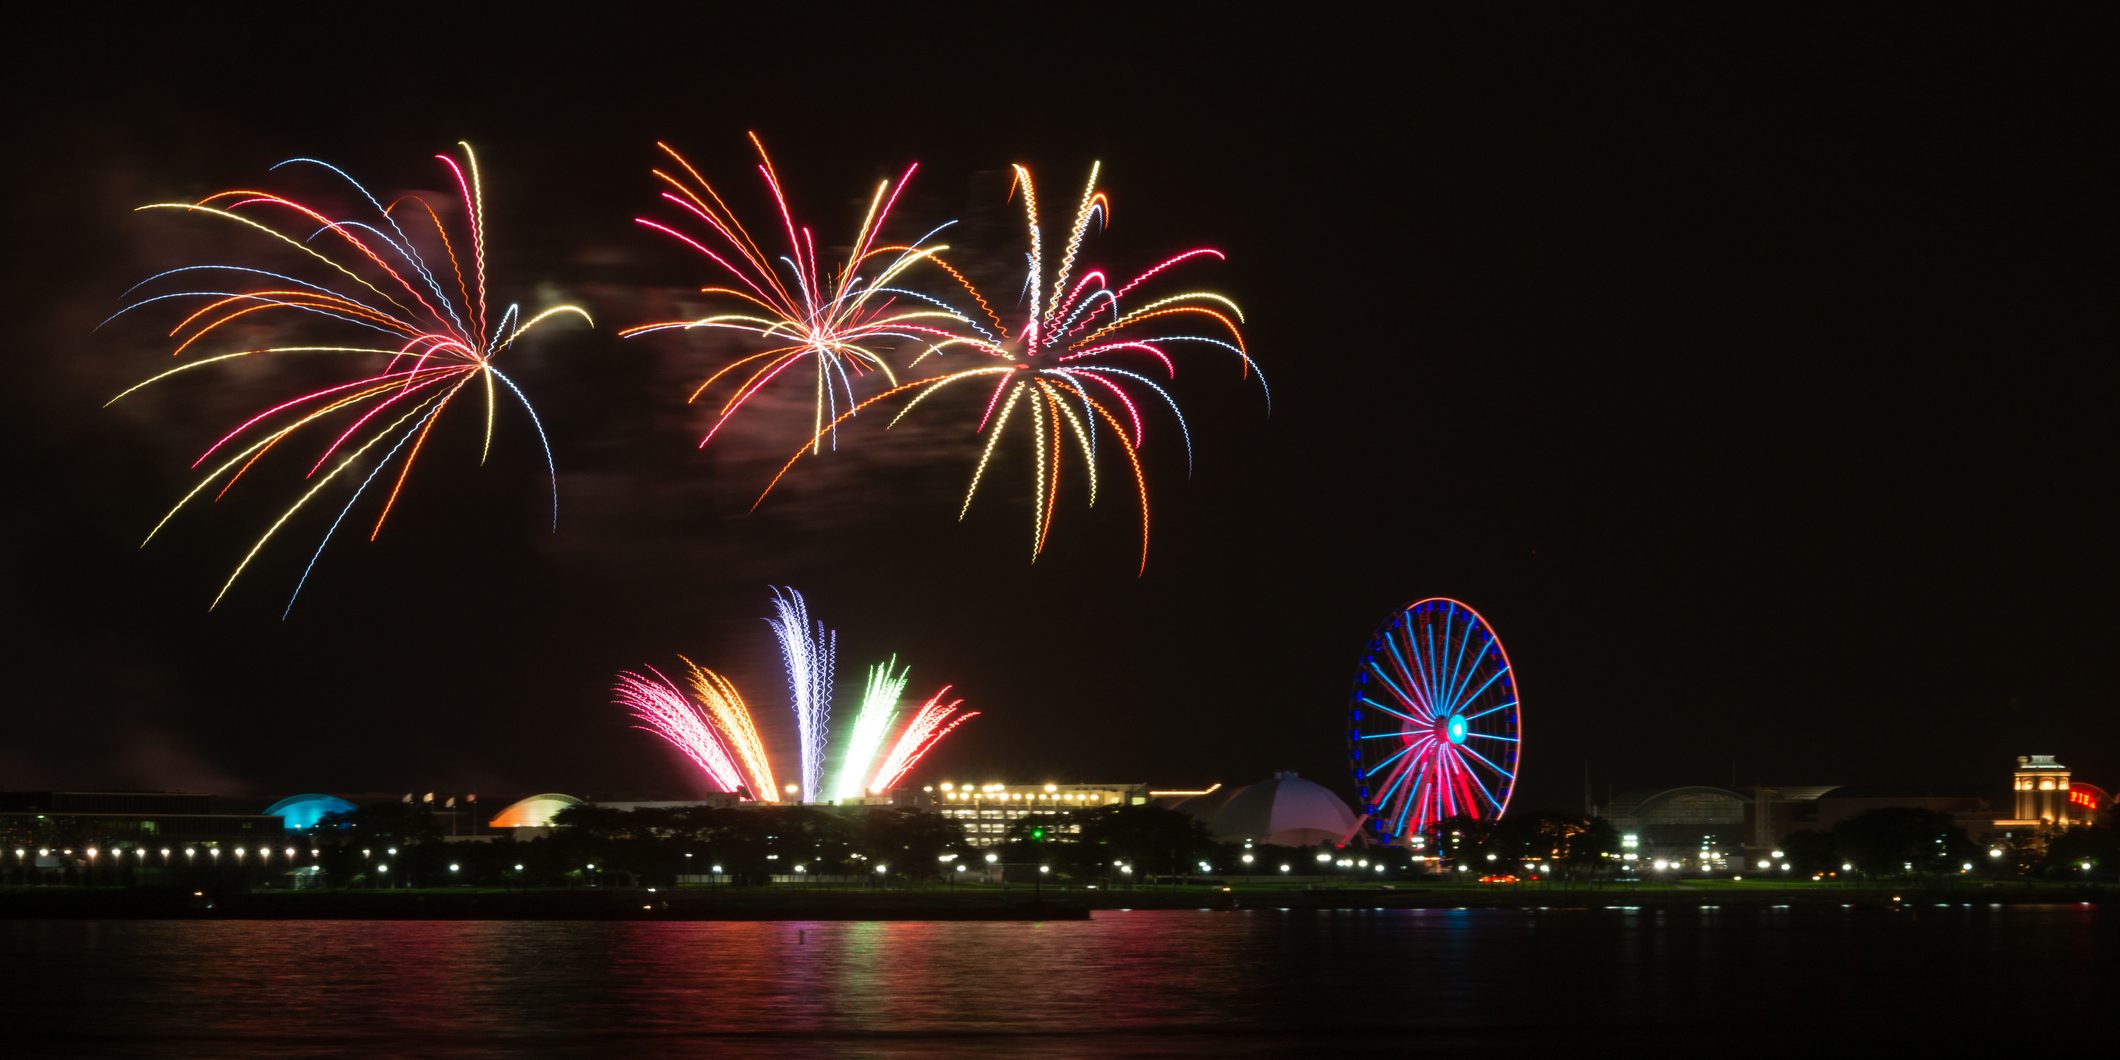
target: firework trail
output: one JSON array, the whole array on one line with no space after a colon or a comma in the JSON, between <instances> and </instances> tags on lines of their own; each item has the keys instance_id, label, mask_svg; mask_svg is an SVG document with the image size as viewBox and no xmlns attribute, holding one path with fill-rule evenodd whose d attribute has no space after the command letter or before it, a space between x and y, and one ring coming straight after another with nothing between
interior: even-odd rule
<instances>
[{"instance_id":1,"label":"firework trail","mask_svg":"<svg viewBox=\"0 0 2120 1060\"><path fill-rule=\"evenodd\" d=\"M946 685L920 708L907 723L888 753L884 755L869 785L871 791L890 790L945 736L965 722L980 714L976 711L958 711L963 699L953 700L945 705L941 701L950 689Z\"/></svg>"},{"instance_id":2,"label":"firework trail","mask_svg":"<svg viewBox=\"0 0 2120 1060\"><path fill-rule=\"evenodd\" d=\"M979 712L960 712L961 699L942 704L947 686L906 720L893 739L890 731L903 715L898 706L911 668L898 666L896 656L869 669L862 706L847 734L836 777L828 790L821 775L827 747L836 635L810 617L800 592L773 588L776 615L768 618L786 661L792 706L797 720L801 801L851 800L892 789L947 734ZM614 689L615 702L630 711L644 729L670 742L700 767L714 787L762 801L778 801L780 793L752 715L731 681L680 656L690 673L694 696L689 700L663 675L648 667L649 676L621 671Z\"/></svg>"},{"instance_id":3,"label":"firework trail","mask_svg":"<svg viewBox=\"0 0 2120 1060\"><path fill-rule=\"evenodd\" d=\"M749 781L750 797L757 801L774 802L779 800L780 791L751 713L732 683L721 675L684 659L691 675L695 698L702 705L709 720L727 748L731 749Z\"/></svg>"},{"instance_id":4,"label":"firework trail","mask_svg":"<svg viewBox=\"0 0 2120 1060\"><path fill-rule=\"evenodd\" d=\"M699 766L716 789L764 802L778 802L779 791L751 714L732 684L724 677L680 657L690 672L695 697L688 699L665 676L649 667L652 678L629 672L620 672L614 692L617 704L627 708L643 724L636 726L664 738Z\"/></svg>"},{"instance_id":5,"label":"firework trail","mask_svg":"<svg viewBox=\"0 0 2120 1060\"><path fill-rule=\"evenodd\" d=\"M1145 571L1150 533L1147 483L1139 453L1146 440L1143 406L1159 403L1172 413L1191 468L1191 439L1183 414L1169 390L1147 372L1160 371L1166 382L1177 376L1172 344L1205 344L1233 353L1245 375L1258 373L1240 335L1241 311L1229 298L1206 290L1163 295L1126 310L1121 304L1137 287L1176 266L1197 258L1223 259L1221 251L1202 247L1176 255L1114 287L1103 269L1085 268L1076 276L1082 245L1093 221L1100 227L1109 214L1109 199L1097 188L1098 168L1094 164L1059 255L1049 268L1031 172L1018 164L1010 191L1022 190L1029 245L1021 318L1012 331L965 275L938 256L930 257L978 307L978 314L954 310L949 319L953 335L930 342L912 365L953 352L969 352L980 364L899 384L858 404L820 430L819 437L867 406L903 395L906 400L889 422L895 425L924 401L963 382L990 389L974 432L985 435L958 518L965 518L1007 426L1020 422L1029 436L1033 467L1032 560L1038 559L1047 544L1070 444L1080 452L1091 506L1098 496L1097 440L1104 434L1116 439L1132 475L1142 519L1140 570ZM755 508L805 452L799 449L762 492Z\"/></svg>"},{"instance_id":6,"label":"firework trail","mask_svg":"<svg viewBox=\"0 0 2120 1060\"><path fill-rule=\"evenodd\" d=\"M543 447L557 520L557 487L549 440L522 390L492 362L526 332L555 314L589 315L577 306L553 306L525 319L513 303L495 318L489 315L485 213L479 171L470 145L460 143L463 158L437 154L460 196L463 219L455 237L434 205L415 195L385 205L347 173L323 161L297 157L272 168L314 167L345 183L367 207L361 216L334 218L302 202L270 192L241 189L220 192L194 203L158 203L139 208L180 210L232 223L289 247L302 264L287 273L236 264L193 265L164 271L134 286L135 292L165 280L220 286L149 295L112 316L166 302L197 303L170 333L178 357L214 342L234 342L238 347L181 364L120 392L111 403L161 380L213 365L236 366L256 357L318 359L347 366L341 381L270 403L206 447L191 467L219 461L148 533L144 546L183 508L217 484L217 500L269 453L297 435L323 440L303 478L310 483L249 548L214 598L215 607L270 540L307 504L335 482L355 483L288 598L288 611L340 524L372 489L387 484L369 539L379 535L428 436L452 403L483 399L485 424L481 464L491 450L501 387L524 409ZM339 341L248 347L236 341L237 332L263 321L315 324L351 337Z\"/></svg>"},{"instance_id":7,"label":"firework trail","mask_svg":"<svg viewBox=\"0 0 2120 1060\"><path fill-rule=\"evenodd\" d=\"M836 651L836 636L819 621L814 624L814 633L804 600L798 591L773 588L776 617L766 619L778 640L788 677L792 707L797 723L802 802L815 802L823 799L823 770L828 733Z\"/></svg>"},{"instance_id":8,"label":"firework trail","mask_svg":"<svg viewBox=\"0 0 2120 1060\"><path fill-rule=\"evenodd\" d=\"M749 136L760 157L759 170L775 202L788 250L774 261L693 165L666 143L657 143L682 172L652 171L666 186L661 198L679 211L683 229L706 230L697 238L676 227L643 217L636 222L676 239L713 262L736 285L702 287L702 294L734 304L733 310L691 320L650 323L622 330L625 337L674 329L727 329L754 336L767 346L715 370L687 399L693 403L725 379L729 381L712 423L699 444L703 448L750 398L780 377L812 376L816 393L811 452L817 453L828 438L835 448L841 411L856 405L855 378L874 370L895 385L897 378L875 344L884 341L943 338L950 333L936 324L955 315L922 296L893 286L905 270L947 246L923 246L939 228L911 244L880 244L880 235L897 200L918 167L910 165L897 182L879 181L845 262L827 277L820 268L812 229L796 225L775 168L755 132Z\"/></svg>"},{"instance_id":9,"label":"firework trail","mask_svg":"<svg viewBox=\"0 0 2120 1060\"><path fill-rule=\"evenodd\" d=\"M841 800L858 798L867 793L864 781L870 777L871 770L898 713L898 703L909 678L909 667L898 670L894 654L889 661L870 668L860 709L851 732L847 734L839 773L832 789L833 797Z\"/></svg>"},{"instance_id":10,"label":"firework trail","mask_svg":"<svg viewBox=\"0 0 2120 1060\"><path fill-rule=\"evenodd\" d=\"M706 714L660 673L649 667L651 678L630 672L619 673L614 694L619 705L626 707L642 723L636 727L656 734L680 750L703 770L714 787L725 792L736 792L744 782L731 755L709 722Z\"/></svg>"}]
</instances>

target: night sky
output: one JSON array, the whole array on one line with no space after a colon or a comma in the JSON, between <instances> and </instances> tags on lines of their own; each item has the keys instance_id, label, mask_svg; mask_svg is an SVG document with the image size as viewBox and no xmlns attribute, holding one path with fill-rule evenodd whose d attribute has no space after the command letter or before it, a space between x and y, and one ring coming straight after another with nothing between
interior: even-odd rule
<instances>
[{"instance_id":1,"label":"night sky","mask_svg":"<svg viewBox=\"0 0 2120 1060\"><path fill-rule=\"evenodd\" d=\"M1242 23L1215 7L1155 20L1056 9L1049 25L880 8L845 26L809 10L731 18L601 8L540 25L529 8L501 4L442 17L379 9L335 23L125 24L83 15L8 71L10 107L7 686L0 789L139 787L259 794L432 790L681 796L701 789L686 765L609 703L613 674L689 656L734 678L777 742L793 740L766 617L770 585L795 586L840 637L843 710L863 666L897 652L921 697L947 682L978 711L915 778L1246 783L1285 768L1344 790L1343 700L1371 628L1412 599L1447 594L1486 614L1519 668L1526 740L1518 806L1580 806L1584 792L1689 783L1845 783L2000 796L2016 754L2055 753L2088 782L2120 786L2114 398L2115 86L2104 26L1993 24L1927 11L1692 26L1597 12L1476 24L1429 20ZM891 433L857 420L838 454L803 463L754 515L748 504L809 429L808 393L762 403L702 453L706 412L684 396L736 349L687 336L617 337L716 277L632 217L656 212L657 138L683 149L749 219L767 218L744 132L764 137L800 214L837 248L877 180L921 162L893 235L959 217L951 256L1007 272L1024 248L1006 167L1030 165L1053 228L1096 158L1115 208L1089 255L1122 271L1204 243L1228 252L1167 284L1235 297L1273 404L1223 356L1189 352L1175 384L1197 447L1193 475L1170 442L1147 448L1154 527L1146 576L1119 463L1094 510L1070 477L1046 555L1030 564L1029 461L1003 454L964 523L955 514L978 445L963 409ZM207 602L294 486L284 481L181 516L147 549L137 543L191 482L186 464L241 415L288 394L288 376L223 374L103 410L107 397L169 364L170 310L96 327L153 270L243 255L228 227L132 211L233 187L290 188L267 168L297 154L331 160L381 191L442 190L435 155L463 139L480 152L495 304L583 303L596 329L557 323L507 357L553 435L562 496L555 535L536 441L520 415L503 416L493 460L478 467L476 416L437 436L379 542L343 535L284 622L279 611L323 525L293 526L215 611Z\"/></svg>"}]
</instances>

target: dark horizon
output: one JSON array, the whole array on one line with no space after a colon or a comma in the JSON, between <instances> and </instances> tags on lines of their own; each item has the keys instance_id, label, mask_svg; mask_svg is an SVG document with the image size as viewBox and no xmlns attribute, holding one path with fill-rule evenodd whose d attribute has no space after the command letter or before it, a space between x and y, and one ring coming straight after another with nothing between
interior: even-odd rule
<instances>
[{"instance_id":1,"label":"dark horizon","mask_svg":"<svg viewBox=\"0 0 2120 1060\"><path fill-rule=\"evenodd\" d=\"M23 327L6 429L16 464L7 619L15 689L0 790L140 787L248 791L697 791L690 767L609 703L613 675L690 657L730 675L768 726L787 715L765 617L770 586L795 586L841 638L841 688L896 652L920 700L945 682L980 712L912 778L1249 783L1286 769L1347 794L1340 715L1369 631L1410 600L1448 595L1484 613L1520 667L1526 744L1515 806L1567 808L1634 787L1837 783L2001 794L2017 754L2053 753L2086 782L2120 788L2111 374L2115 153L2099 103L2115 89L2090 27L1881 12L1706 25L1577 12L1506 26L1443 22L1198 26L1154 17L1071 54L989 23L938 36L887 21L806 27L820 55L876 57L841 84L774 49L770 15L690 25L623 13L479 62L424 62L423 38L251 26L97 27L86 53L41 50L9 74L17 97L47 100L9 120L38 161L13 171L13 316ZM1028 460L1001 458L964 524L954 517L976 450L962 419L938 415L912 437L869 435L796 470L754 514L748 505L809 423L806 399L765 407L702 453L688 391L730 353L675 337L617 338L709 274L631 218L653 212L657 138L699 163L747 217L763 216L745 131L758 131L819 241L843 242L874 182L920 161L896 236L953 216L963 256L1005 272L1023 243L1001 174L1023 161L1058 205L1099 158L1114 211L1090 256L1133 266L1200 244L1228 252L1170 285L1234 297L1273 400L1213 355L1183 363L1177 383L1197 457L1148 450L1153 532L1146 575L1123 488L1088 509L1070 478L1043 558L1028 563ZM308 154L391 192L437 187L435 155L463 139L485 167L495 304L585 303L597 326L555 326L510 356L554 443L561 502L555 534L534 436L506 418L484 469L470 421L438 436L380 541L336 540L286 622L279 610L322 528L296 528L210 613L214 590L286 496L269 489L185 514L145 550L137 543L191 482L185 464L277 384L230 378L105 410L108 397L166 365L173 312L101 322L156 268L243 254L229 233L133 213L134 206L286 180L269 166ZM522 29L497 5L436 15L434 42Z\"/></svg>"}]
</instances>

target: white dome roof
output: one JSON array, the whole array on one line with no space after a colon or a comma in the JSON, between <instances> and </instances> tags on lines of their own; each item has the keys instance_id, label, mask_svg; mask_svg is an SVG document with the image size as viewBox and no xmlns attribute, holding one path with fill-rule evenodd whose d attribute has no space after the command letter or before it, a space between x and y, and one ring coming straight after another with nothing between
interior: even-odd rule
<instances>
[{"instance_id":1,"label":"white dome roof","mask_svg":"<svg viewBox=\"0 0 2120 1060\"><path fill-rule=\"evenodd\" d=\"M1232 794L1206 821L1217 838L1226 841L1249 839L1259 843L1289 846L1312 846L1322 842L1337 842L1355 829L1356 817L1343 800L1325 787L1283 771L1270 779L1246 786Z\"/></svg>"},{"instance_id":2,"label":"white dome roof","mask_svg":"<svg viewBox=\"0 0 2120 1060\"><path fill-rule=\"evenodd\" d=\"M495 828L550 827L552 817L562 810L583 803L581 799L561 793L544 793L527 797L512 804L491 820L488 825Z\"/></svg>"}]
</instances>

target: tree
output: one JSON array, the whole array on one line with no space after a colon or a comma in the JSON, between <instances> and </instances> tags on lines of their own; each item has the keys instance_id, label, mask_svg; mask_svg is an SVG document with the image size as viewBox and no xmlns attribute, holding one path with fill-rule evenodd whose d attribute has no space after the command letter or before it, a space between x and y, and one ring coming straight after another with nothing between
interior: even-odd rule
<instances>
[{"instance_id":1,"label":"tree","mask_svg":"<svg viewBox=\"0 0 2120 1060\"><path fill-rule=\"evenodd\" d=\"M1794 871L1809 875L1823 873L1839 873L1842 860L1836 837L1832 833L1809 829L1803 829L1788 834L1781 839L1781 848Z\"/></svg>"},{"instance_id":2,"label":"tree","mask_svg":"<svg viewBox=\"0 0 2120 1060\"><path fill-rule=\"evenodd\" d=\"M941 855L953 852L962 855L968 852L963 825L934 811L900 807L872 807L862 813L855 823L854 843L859 852L877 864L887 866L893 873L926 880L938 873Z\"/></svg>"},{"instance_id":3,"label":"tree","mask_svg":"<svg viewBox=\"0 0 2120 1060\"><path fill-rule=\"evenodd\" d=\"M2100 825L2076 825L2050 835L2043 855L2038 862L2038 871L2045 876L2079 881L2112 880L2120 866L2120 831Z\"/></svg>"},{"instance_id":4,"label":"tree","mask_svg":"<svg viewBox=\"0 0 2120 1060\"><path fill-rule=\"evenodd\" d=\"M1861 871L1874 875L1896 875L1908 872L1958 871L1963 862L1972 860L1978 850L1946 813L1915 807L1881 807L1841 821L1832 830L1840 856Z\"/></svg>"},{"instance_id":5,"label":"tree","mask_svg":"<svg viewBox=\"0 0 2120 1060\"><path fill-rule=\"evenodd\" d=\"M1108 806L1079 814L1071 819L1081 827L1075 839L1083 867L1097 867L1108 873L1116 861L1136 867L1136 871L1177 875L1190 873L1198 861L1214 858L1221 851L1204 822L1181 811L1148 805Z\"/></svg>"}]
</instances>

